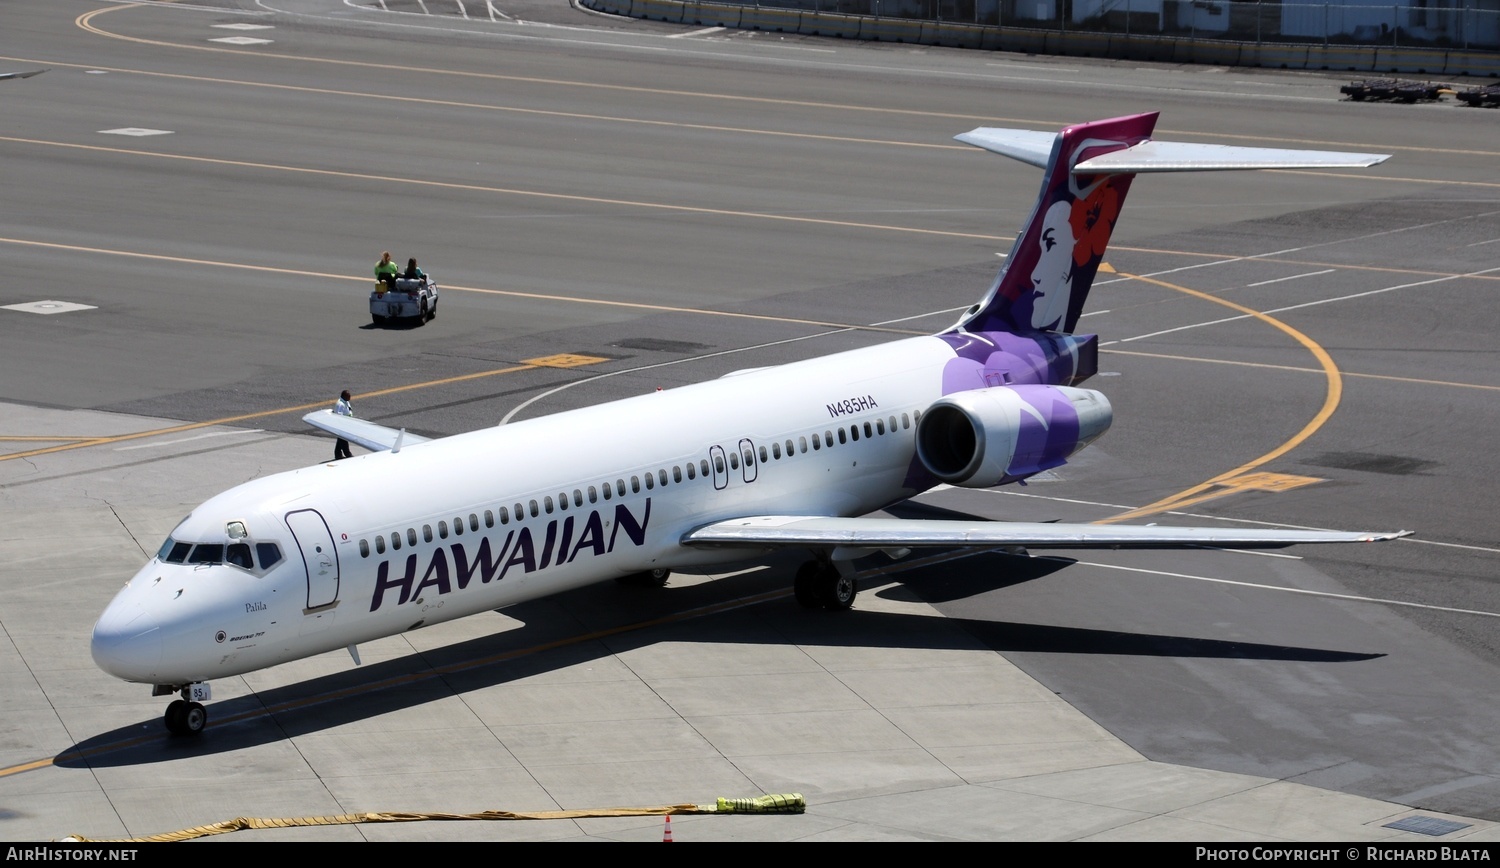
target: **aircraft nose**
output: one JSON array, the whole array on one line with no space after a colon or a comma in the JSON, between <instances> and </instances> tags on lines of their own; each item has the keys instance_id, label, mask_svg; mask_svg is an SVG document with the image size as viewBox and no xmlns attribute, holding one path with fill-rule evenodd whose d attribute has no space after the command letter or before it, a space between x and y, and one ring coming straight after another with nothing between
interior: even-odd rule
<instances>
[{"instance_id":1,"label":"aircraft nose","mask_svg":"<svg viewBox=\"0 0 1500 868\"><path fill-rule=\"evenodd\" d=\"M162 642L160 630L155 620L139 604L115 602L109 606L95 625L91 642L91 653L96 665L106 672L124 680L149 682L154 678L159 668L162 656Z\"/></svg>"}]
</instances>

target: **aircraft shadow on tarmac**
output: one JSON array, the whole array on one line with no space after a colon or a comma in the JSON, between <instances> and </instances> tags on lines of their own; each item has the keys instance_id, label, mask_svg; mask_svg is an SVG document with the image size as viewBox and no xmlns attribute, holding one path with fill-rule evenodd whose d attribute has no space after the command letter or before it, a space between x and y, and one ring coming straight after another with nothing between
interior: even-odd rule
<instances>
[{"instance_id":1,"label":"aircraft shadow on tarmac","mask_svg":"<svg viewBox=\"0 0 1500 868\"><path fill-rule=\"evenodd\" d=\"M607 584L508 609L505 614L524 626L315 678L209 704L210 726L200 738L171 737L156 716L91 737L56 755L53 764L64 768L134 766L234 751L269 744L597 660L657 642L972 650L976 639L997 651L1210 658L1328 663L1363 661L1385 655L1221 640L862 610L834 612L802 609L783 588L793 566L779 557L772 568L677 588L641 589ZM861 593L925 600L962 597L1041 578L1069 566L1067 559L1002 556L1005 568L953 569L953 562L903 572L900 581L869 587ZM769 593L776 596L750 605L674 621L662 617L674 612L691 612Z\"/></svg>"}]
</instances>

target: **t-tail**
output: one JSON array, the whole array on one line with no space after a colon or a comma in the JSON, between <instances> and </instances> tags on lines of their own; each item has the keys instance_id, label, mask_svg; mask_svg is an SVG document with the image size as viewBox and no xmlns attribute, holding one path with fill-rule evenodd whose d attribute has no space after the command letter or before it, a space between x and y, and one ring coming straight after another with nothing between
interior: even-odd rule
<instances>
[{"instance_id":1,"label":"t-tail","mask_svg":"<svg viewBox=\"0 0 1500 868\"><path fill-rule=\"evenodd\" d=\"M1385 161L1388 155L1239 147L1208 144L1159 142L1151 139L1158 113L1153 112L1068 126L1058 133L982 127L960 135L956 139L1045 169L1039 200L983 300L968 310L949 332L1070 333L1074 331L1134 176L1139 173L1281 168L1363 168Z\"/></svg>"}]
</instances>

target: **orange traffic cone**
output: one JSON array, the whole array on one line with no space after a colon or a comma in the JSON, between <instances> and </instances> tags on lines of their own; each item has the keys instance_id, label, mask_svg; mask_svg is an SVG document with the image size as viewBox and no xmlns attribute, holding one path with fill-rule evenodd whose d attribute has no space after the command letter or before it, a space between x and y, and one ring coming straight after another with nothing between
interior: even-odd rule
<instances>
[{"instance_id":1,"label":"orange traffic cone","mask_svg":"<svg viewBox=\"0 0 1500 868\"><path fill-rule=\"evenodd\" d=\"M669 814L665 818L665 822L663 840L664 843L673 843L673 838L671 826L671 818Z\"/></svg>"}]
</instances>

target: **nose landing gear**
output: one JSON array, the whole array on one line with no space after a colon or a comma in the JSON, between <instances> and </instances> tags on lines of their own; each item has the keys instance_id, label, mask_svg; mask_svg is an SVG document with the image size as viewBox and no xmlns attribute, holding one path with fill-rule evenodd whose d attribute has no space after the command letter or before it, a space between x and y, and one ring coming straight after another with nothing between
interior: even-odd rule
<instances>
[{"instance_id":1,"label":"nose landing gear","mask_svg":"<svg viewBox=\"0 0 1500 868\"><path fill-rule=\"evenodd\" d=\"M164 716L164 722L168 731L174 736L195 736L200 734L206 726L209 717L201 701L210 700L210 686L205 682L196 682L178 688L173 685L156 685L153 690L153 695L169 695L173 693L179 693L181 697L170 703Z\"/></svg>"}]
</instances>

